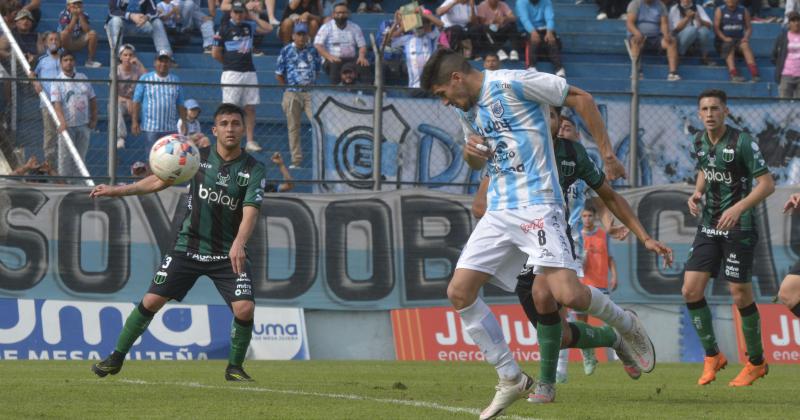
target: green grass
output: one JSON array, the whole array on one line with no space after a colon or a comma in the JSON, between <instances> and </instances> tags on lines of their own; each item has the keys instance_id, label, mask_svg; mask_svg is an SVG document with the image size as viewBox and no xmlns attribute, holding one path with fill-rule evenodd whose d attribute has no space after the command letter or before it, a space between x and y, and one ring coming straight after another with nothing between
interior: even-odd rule
<instances>
[{"instance_id":1,"label":"green grass","mask_svg":"<svg viewBox=\"0 0 800 420\"><path fill-rule=\"evenodd\" d=\"M496 378L492 368L484 363L375 362L366 361L248 362L245 368L258 382L247 384L230 384L223 380L224 361L128 361L120 374L99 379L90 372L91 361L1 361L0 366L0 418L177 418L364 419L422 419L477 418L477 413L492 399ZM717 381L706 387L699 387L694 384L702 368L697 364L659 364L654 372L636 381L629 380L618 364L600 364L594 375L586 377L579 364L571 364L569 382L558 387L556 403L537 407L521 400L506 411L509 417L552 418L643 418L787 418L797 415L797 380L800 376L800 365L774 365L770 374L750 388L728 388L727 383L741 367L733 364L719 374ZM535 373L539 365L527 364L526 371Z\"/></svg>"}]
</instances>

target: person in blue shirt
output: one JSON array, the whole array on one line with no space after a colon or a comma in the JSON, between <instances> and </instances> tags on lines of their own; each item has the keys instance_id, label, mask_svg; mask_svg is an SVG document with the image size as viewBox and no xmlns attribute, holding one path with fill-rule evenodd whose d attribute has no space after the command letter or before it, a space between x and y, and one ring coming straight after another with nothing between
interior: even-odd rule
<instances>
[{"instance_id":1,"label":"person in blue shirt","mask_svg":"<svg viewBox=\"0 0 800 420\"><path fill-rule=\"evenodd\" d=\"M158 16L155 0L109 0L109 14L107 18L106 25L114 46L112 50L117 51L117 45L123 44L123 35L146 35L152 37L154 45L156 51L166 50L171 54L172 50L162 21Z\"/></svg>"},{"instance_id":2,"label":"person in blue shirt","mask_svg":"<svg viewBox=\"0 0 800 420\"><path fill-rule=\"evenodd\" d=\"M561 42L555 31L555 23L553 7L551 0L518 0L515 7L519 24L529 39L529 67L535 67L538 54L544 53L552 63L557 76L565 77L566 73L561 61L560 54Z\"/></svg>"},{"instance_id":3,"label":"person in blue shirt","mask_svg":"<svg viewBox=\"0 0 800 420\"><path fill-rule=\"evenodd\" d=\"M744 82L745 80L738 72L735 65L735 57L737 52L741 53L751 74L752 82L760 82L760 76L749 40L752 34L751 16L748 10L739 4L739 0L725 0L725 4L716 8L714 18L714 29L716 36L716 43L722 57L726 63L732 82Z\"/></svg>"},{"instance_id":4,"label":"person in blue shirt","mask_svg":"<svg viewBox=\"0 0 800 420\"><path fill-rule=\"evenodd\" d=\"M38 59L36 66L29 76L33 79L37 78L46 79L57 79L61 71L59 51L60 49L60 35L56 32L47 32L44 37L46 49L46 53ZM43 102L41 106L41 111L43 126L43 145L45 161L53 168L57 170L58 136L57 123L50 114ZM34 82L34 88L37 93L44 92L49 96L52 82L48 81Z\"/></svg>"},{"instance_id":5,"label":"person in blue shirt","mask_svg":"<svg viewBox=\"0 0 800 420\"><path fill-rule=\"evenodd\" d=\"M168 73L173 61L171 55L168 51L160 51L157 55L154 65L154 71L147 73L140 77L135 89L133 99L133 108L131 114L131 134L138 135L144 132L146 139L146 150L150 150L153 144L161 137L167 134L174 133L178 119L182 120L183 135L187 126L186 121L186 111L182 87L178 84L181 80L177 75ZM167 83L145 83L147 82L169 82Z\"/></svg>"},{"instance_id":6,"label":"person in blue shirt","mask_svg":"<svg viewBox=\"0 0 800 420\"><path fill-rule=\"evenodd\" d=\"M300 141L300 128L303 111L310 122L312 117L311 95L306 87L314 84L321 69L321 58L315 47L309 45L308 25L302 22L294 24L293 33L293 42L283 47L278 58L276 69L276 78L279 84L288 86L283 95L281 106L287 118L288 135L291 154L291 169L301 167L303 156Z\"/></svg>"}]
</instances>

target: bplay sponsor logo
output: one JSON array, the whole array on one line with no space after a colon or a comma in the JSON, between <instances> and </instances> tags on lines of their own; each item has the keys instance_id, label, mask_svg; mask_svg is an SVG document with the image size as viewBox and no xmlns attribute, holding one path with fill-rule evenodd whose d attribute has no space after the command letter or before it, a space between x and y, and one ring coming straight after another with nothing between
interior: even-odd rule
<instances>
[{"instance_id":1,"label":"bplay sponsor logo","mask_svg":"<svg viewBox=\"0 0 800 420\"><path fill-rule=\"evenodd\" d=\"M231 210L237 210L239 203L239 199L235 199L231 197L226 194L222 193L210 188L206 188L203 184L199 184L199 191L198 195L200 199L208 201L209 203L218 204L228 207Z\"/></svg>"},{"instance_id":2,"label":"bplay sponsor logo","mask_svg":"<svg viewBox=\"0 0 800 420\"><path fill-rule=\"evenodd\" d=\"M704 177L706 181L721 182L731 186L732 182L732 174L727 171L718 171L714 169L703 168Z\"/></svg>"}]
</instances>

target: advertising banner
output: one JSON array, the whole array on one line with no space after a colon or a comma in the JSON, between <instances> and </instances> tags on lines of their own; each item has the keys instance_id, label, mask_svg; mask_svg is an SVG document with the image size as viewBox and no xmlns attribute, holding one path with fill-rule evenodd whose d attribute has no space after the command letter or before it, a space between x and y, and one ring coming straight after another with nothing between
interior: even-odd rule
<instances>
[{"instance_id":1,"label":"advertising banner","mask_svg":"<svg viewBox=\"0 0 800 420\"><path fill-rule=\"evenodd\" d=\"M800 363L800 320L791 313L784 305L776 304L759 304L758 308L761 321L761 330L764 358L769 363ZM732 304L732 311L735 325L739 358L739 363L745 363L747 360L745 343L741 327L741 317L736 306Z\"/></svg>"},{"instance_id":2,"label":"advertising banner","mask_svg":"<svg viewBox=\"0 0 800 420\"><path fill-rule=\"evenodd\" d=\"M118 336L128 315L136 306L132 303L0 298L0 359L57 360L99 360L106 357L114 348ZM226 305L191 305L169 304L154 316L146 332L135 342L128 355L131 360L183 360L228 359L232 314ZM294 308L275 308L257 307L254 320L254 331L248 355L249 359L305 360L309 358L303 310Z\"/></svg>"}]
</instances>

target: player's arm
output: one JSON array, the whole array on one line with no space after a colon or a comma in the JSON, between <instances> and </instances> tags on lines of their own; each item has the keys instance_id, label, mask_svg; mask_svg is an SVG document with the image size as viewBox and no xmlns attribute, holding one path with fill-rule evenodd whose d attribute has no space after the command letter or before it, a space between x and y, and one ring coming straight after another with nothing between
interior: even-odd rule
<instances>
[{"instance_id":1,"label":"player's arm","mask_svg":"<svg viewBox=\"0 0 800 420\"><path fill-rule=\"evenodd\" d=\"M596 197L592 199L592 206L595 208L599 218L604 228L610 237L621 241L626 239L630 232L630 231L625 225L614 225L615 220L614 216L609 210L601 198Z\"/></svg>"},{"instance_id":2,"label":"player's arm","mask_svg":"<svg viewBox=\"0 0 800 420\"><path fill-rule=\"evenodd\" d=\"M243 215L237 235L232 244L229 254L230 259L234 273L238 274L244 272L246 259L245 247L253 231L258 219L260 208L252 205L245 205L243 208Z\"/></svg>"},{"instance_id":3,"label":"player's arm","mask_svg":"<svg viewBox=\"0 0 800 420\"><path fill-rule=\"evenodd\" d=\"M119 197L133 195L139 195L157 192L167 188L172 185L172 183L164 181L154 175L150 175L133 184L113 186L103 184L95 186L90 194L90 198L105 197Z\"/></svg>"},{"instance_id":4,"label":"player's arm","mask_svg":"<svg viewBox=\"0 0 800 420\"><path fill-rule=\"evenodd\" d=\"M609 179L613 180L626 177L625 169L614 153L613 149L600 113L592 96L587 92L571 85L564 101L564 105L571 108L576 111L581 118L586 122L588 129L592 137L597 144L605 164L605 171Z\"/></svg>"},{"instance_id":5,"label":"player's arm","mask_svg":"<svg viewBox=\"0 0 800 420\"><path fill-rule=\"evenodd\" d=\"M489 183L489 177L485 175L482 179L478 189L474 197L472 205L472 213L475 218L479 219L483 217L486 211L487 207L487 194Z\"/></svg>"},{"instance_id":6,"label":"player's arm","mask_svg":"<svg viewBox=\"0 0 800 420\"><path fill-rule=\"evenodd\" d=\"M784 213L788 213L793 211L798 208L799 205L800 207L800 193L793 193L784 205L783 210Z\"/></svg>"},{"instance_id":7,"label":"player's arm","mask_svg":"<svg viewBox=\"0 0 800 420\"><path fill-rule=\"evenodd\" d=\"M643 227L630 206L624 198L612 189L608 182L604 182L599 188L595 190L599 196L608 208L643 244L649 251L654 252L664 257L665 265L670 266L672 263L672 257L673 253L671 249L660 242L652 238Z\"/></svg>"},{"instance_id":8,"label":"player's arm","mask_svg":"<svg viewBox=\"0 0 800 420\"><path fill-rule=\"evenodd\" d=\"M756 178L757 184L753 189L746 197L724 211L720 217L717 227L720 230L727 230L735 226L743 212L752 208L764 200L775 191L775 185L774 180L771 174L768 172L761 175Z\"/></svg>"},{"instance_id":9,"label":"player's arm","mask_svg":"<svg viewBox=\"0 0 800 420\"><path fill-rule=\"evenodd\" d=\"M706 188L706 183L704 175L702 171L698 171L697 177L696 179L695 190L687 202L690 213L691 214L696 217L700 214L699 204L701 201Z\"/></svg>"}]
</instances>

